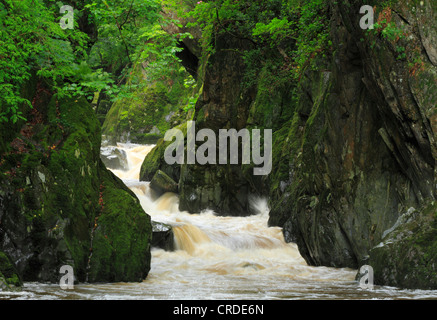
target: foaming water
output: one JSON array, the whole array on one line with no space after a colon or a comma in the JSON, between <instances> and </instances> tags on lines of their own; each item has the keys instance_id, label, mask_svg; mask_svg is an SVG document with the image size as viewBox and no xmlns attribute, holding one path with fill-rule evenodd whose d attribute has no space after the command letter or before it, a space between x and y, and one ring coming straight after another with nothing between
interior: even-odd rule
<instances>
[{"instance_id":1,"label":"foaming water","mask_svg":"<svg viewBox=\"0 0 437 320\"><path fill-rule=\"evenodd\" d=\"M341 268L314 267L308 266L300 254L295 243L285 243L281 228L267 226L269 210L266 199L251 198L252 205L258 214L247 217L226 217L216 216L211 210L193 214L179 211L178 194L168 193L156 198L148 183L138 181L141 164L145 156L154 147L125 144L118 144L127 152L129 169L125 171L113 170L137 196L146 212L151 216L152 220L170 224L173 228L176 250L171 252L153 248L151 268L147 279L140 283L87 284L76 285L74 290L63 291L57 285L34 283L26 283L23 291L18 293L8 292L0 292L0 298L13 299L215 299L385 299L437 299L437 291L413 290L400 290L395 288L375 286L372 291L360 289L355 279L356 270Z\"/></svg>"},{"instance_id":2,"label":"foaming water","mask_svg":"<svg viewBox=\"0 0 437 320\"><path fill-rule=\"evenodd\" d=\"M132 144L126 144L118 143L117 146L118 148L126 150L127 156L128 166L128 170L112 170L120 179L125 180L131 180L135 181L139 180L140 171L142 163L147 154L153 149L154 145L145 145L147 146Z\"/></svg>"}]
</instances>

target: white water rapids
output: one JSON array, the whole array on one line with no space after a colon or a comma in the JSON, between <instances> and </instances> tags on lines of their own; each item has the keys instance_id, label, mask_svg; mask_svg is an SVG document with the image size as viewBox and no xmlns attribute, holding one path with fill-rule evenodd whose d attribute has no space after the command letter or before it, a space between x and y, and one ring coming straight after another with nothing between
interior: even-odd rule
<instances>
[{"instance_id":1,"label":"white water rapids","mask_svg":"<svg viewBox=\"0 0 437 320\"><path fill-rule=\"evenodd\" d=\"M295 244L285 242L280 228L267 226L269 209L265 199L253 199L253 204L258 211L257 215L246 217L220 217L209 211L193 214L178 211L178 195L167 193L157 199L153 198L148 182L139 182L139 171L144 158L153 146L145 146L119 143L118 147L126 152L128 160L128 170L113 170L138 197L144 209L154 221L164 222L173 226L175 237L176 250L171 252L153 248L152 253L151 269L147 278L141 283L82 284L75 285L74 290L62 290L59 285L35 283L26 283L22 292L0 292L0 299L172 299L254 299L259 300L284 299L416 299L437 298L437 291L415 290L401 290L396 288L375 286L374 290L361 289L355 280L356 270L308 266L301 256Z\"/></svg>"}]
</instances>

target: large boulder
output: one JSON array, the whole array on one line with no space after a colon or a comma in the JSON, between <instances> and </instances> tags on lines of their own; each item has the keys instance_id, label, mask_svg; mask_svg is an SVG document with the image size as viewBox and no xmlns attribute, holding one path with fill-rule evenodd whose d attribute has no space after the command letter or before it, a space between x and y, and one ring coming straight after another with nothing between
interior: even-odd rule
<instances>
[{"instance_id":1,"label":"large boulder","mask_svg":"<svg viewBox=\"0 0 437 320\"><path fill-rule=\"evenodd\" d=\"M419 212L411 208L401 216L393 227L386 231L382 241L370 251L368 260L364 262L373 267L375 283L398 287L409 288L437 289L437 205L433 202Z\"/></svg>"},{"instance_id":2,"label":"large boulder","mask_svg":"<svg viewBox=\"0 0 437 320\"><path fill-rule=\"evenodd\" d=\"M215 47L216 53L210 56L203 70L203 86L198 100L196 104L194 118L196 131L206 128L210 129L218 135L220 129L235 129L239 131L248 126L247 120L249 115L250 107L255 95L254 86L246 87L241 83L245 75L246 65L240 53L253 48L253 43L243 38L230 37L226 34L216 34ZM208 209L214 210L217 214L226 215L245 216L253 213L250 203L250 194L260 193L261 184L255 183L256 178L251 174L251 170L246 171L244 165L238 164L219 164L215 165L183 164L181 170L179 183L180 197L180 210L186 210L193 213Z\"/></svg>"},{"instance_id":3,"label":"large boulder","mask_svg":"<svg viewBox=\"0 0 437 320\"><path fill-rule=\"evenodd\" d=\"M143 210L136 196L116 177L106 169L100 158L100 126L92 109L85 99L59 99L46 90L39 90L34 100L34 107L23 126L10 141L3 156L0 178L0 250L7 254L23 281L40 281L59 282L59 270L62 265L72 265L77 281L140 281L146 277L150 268L150 244L152 233L150 218Z\"/></svg>"},{"instance_id":4,"label":"large boulder","mask_svg":"<svg viewBox=\"0 0 437 320\"><path fill-rule=\"evenodd\" d=\"M252 189L241 170L240 165L221 165L215 166L205 165L182 165L181 170L179 195L180 193L179 208L182 211L187 211L193 213L198 213L206 209L210 209L221 215L238 216L246 216L254 213L253 209L249 200Z\"/></svg>"},{"instance_id":5,"label":"large boulder","mask_svg":"<svg viewBox=\"0 0 437 320\"><path fill-rule=\"evenodd\" d=\"M177 193L178 191L178 184L170 177L167 174L160 170L158 170L153 177L150 183L150 188L154 190L156 192L157 196L159 196L167 192Z\"/></svg>"},{"instance_id":6,"label":"large boulder","mask_svg":"<svg viewBox=\"0 0 437 320\"><path fill-rule=\"evenodd\" d=\"M175 181L179 181L180 176L180 172L181 166L177 163L170 165L165 161L164 154L167 147L173 143L173 142L160 139L157 143L155 147L148 153L143 162L140 171L140 181L151 181L158 170L160 170L165 173L171 178ZM186 122L185 122L175 127L175 129L181 130L185 137L187 132L187 126Z\"/></svg>"}]
</instances>

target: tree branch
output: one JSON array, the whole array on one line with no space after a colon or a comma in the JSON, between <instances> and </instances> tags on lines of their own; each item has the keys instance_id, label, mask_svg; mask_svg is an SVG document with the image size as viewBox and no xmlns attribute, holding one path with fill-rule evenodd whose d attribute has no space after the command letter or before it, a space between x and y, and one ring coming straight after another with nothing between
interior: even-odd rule
<instances>
[{"instance_id":1,"label":"tree branch","mask_svg":"<svg viewBox=\"0 0 437 320\"><path fill-rule=\"evenodd\" d=\"M126 25L129 16L132 10L133 6L134 0L132 0L128 13L127 13L125 21L122 23L121 23L120 27L121 29L124 25L125 23Z\"/></svg>"}]
</instances>

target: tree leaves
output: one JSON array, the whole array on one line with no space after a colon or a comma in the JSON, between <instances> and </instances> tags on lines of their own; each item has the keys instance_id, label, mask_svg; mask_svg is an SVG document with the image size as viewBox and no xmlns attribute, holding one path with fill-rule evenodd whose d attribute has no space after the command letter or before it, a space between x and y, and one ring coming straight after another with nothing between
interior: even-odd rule
<instances>
[{"instance_id":1,"label":"tree leaves","mask_svg":"<svg viewBox=\"0 0 437 320\"><path fill-rule=\"evenodd\" d=\"M29 78L31 73L35 72L39 76L51 79L55 85L62 83L66 77L71 75L71 64L75 61L76 57L70 44L73 41L82 43L86 36L77 29L72 31L62 31L56 18L60 7L53 4L46 6L43 1L22 0L20 1L6 1L8 8L0 5L0 14L3 18L0 22L0 99L1 111L0 122L9 120L14 123L20 119L24 120L24 108L31 106L30 102L22 97L20 90Z\"/></svg>"},{"instance_id":2,"label":"tree leaves","mask_svg":"<svg viewBox=\"0 0 437 320\"><path fill-rule=\"evenodd\" d=\"M114 101L119 94L122 98L139 85L148 85L141 79L131 79L129 76L135 68L147 68L147 80L171 78L179 63L176 53L182 50L177 43L189 34L177 34L171 35L163 30L162 25L174 24L181 26L179 21L162 15L161 0L121 0L105 1L83 0L83 9L75 8L74 29L62 29L59 24L62 15L59 11L63 3L56 0L1 0L0 5L0 122L9 121L14 122L23 119L30 102L21 96L21 90L32 74L49 80L55 91L61 96L84 96L91 99L95 92L104 92ZM87 35L81 31L78 20L85 17L96 26L98 37L96 41L91 42Z\"/></svg>"}]
</instances>

